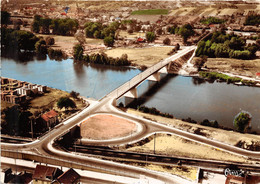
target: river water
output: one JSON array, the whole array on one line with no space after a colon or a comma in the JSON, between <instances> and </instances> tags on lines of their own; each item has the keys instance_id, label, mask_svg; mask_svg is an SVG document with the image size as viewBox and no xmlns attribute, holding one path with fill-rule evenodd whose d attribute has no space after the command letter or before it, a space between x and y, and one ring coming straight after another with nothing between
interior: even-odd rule
<instances>
[{"instance_id":1,"label":"river water","mask_svg":"<svg viewBox=\"0 0 260 184\"><path fill-rule=\"evenodd\" d=\"M234 116L242 110L250 112L253 116L252 123L252 129L260 133L260 88L241 86L236 86L232 84L220 83L215 82L213 83L204 82L191 77L168 75L158 84L152 82L146 81L138 87L138 94L141 98L138 101L139 105L142 104L149 107L155 107L162 112L170 113L179 118L186 118L190 117L197 121L202 121L203 119L216 120L222 125L232 128ZM61 62L48 59L42 60L35 60L27 62L21 62L10 59L2 58L2 76L44 85L55 88L67 91L69 92L73 90L78 92L83 96L97 99L101 98L142 71L141 70L118 67L113 67L97 65L92 66L75 63L70 58ZM129 99L125 99L122 101L129 101Z\"/></svg>"}]
</instances>

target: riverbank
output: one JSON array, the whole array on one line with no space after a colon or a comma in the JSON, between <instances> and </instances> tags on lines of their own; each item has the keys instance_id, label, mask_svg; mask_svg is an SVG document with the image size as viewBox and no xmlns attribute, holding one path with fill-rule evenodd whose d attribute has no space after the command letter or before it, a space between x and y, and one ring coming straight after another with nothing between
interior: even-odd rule
<instances>
[{"instance_id":1,"label":"riverbank","mask_svg":"<svg viewBox=\"0 0 260 184\"><path fill-rule=\"evenodd\" d=\"M1 128L3 134L18 135L27 137L32 135L30 134L31 128L28 124L31 122L34 122L34 137L40 136L49 127L45 127L45 123L42 124L38 123L44 121L48 122L50 117L55 119L55 124L52 119L52 124L47 126L53 126L67 118L76 112L81 110L87 106L88 106L88 102L80 97L74 97L74 99L70 93L61 90L48 87L43 85L39 85L23 81L7 78L1 77L1 86L2 90L1 95L2 100L1 103ZM61 97L67 97L74 101L76 108L62 109L58 108L57 103ZM23 126L21 129L21 124L19 124L22 120ZM14 129L19 129L13 131L11 126L14 126ZM18 121L17 125L13 122ZM20 113L19 115L16 113Z\"/></svg>"},{"instance_id":2,"label":"riverbank","mask_svg":"<svg viewBox=\"0 0 260 184\"><path fill-rule=\"evenodd\" d=\"M228 75L232 77L239 77L246 80L251 80L260 82L260 78L257 78L257 73L260 72L260 59L248 60L243 60L227 58L207 58L207 61L204 63L203 68L210 72L215 72L222 73ZM196 59L195 57L193 61Z\"/></svg>"},{"instance_id":3,"label":"riverbank","mask_svg":"<svg viewBox=\"0 0 260 184\"><path fill-rule=\"evenodd\" d=\"M260 142L260 136L258 135L249 134L245 133L244 134L237 132L220 129L211 127L203 126L198 124L190 123L178 119L172 118L167 118L155 115L144 113L141 112L133 109L127 109L127 113L133 114L139 116L161 123L189 132L201 135L213 140L216 140L230 145L237 146L239 142L240 143L242 142L244 143L243 148L247 149L248 146L252 145L253 142ZM243 146L238 146L241 147Z\"/></svg>"}]
</instances>

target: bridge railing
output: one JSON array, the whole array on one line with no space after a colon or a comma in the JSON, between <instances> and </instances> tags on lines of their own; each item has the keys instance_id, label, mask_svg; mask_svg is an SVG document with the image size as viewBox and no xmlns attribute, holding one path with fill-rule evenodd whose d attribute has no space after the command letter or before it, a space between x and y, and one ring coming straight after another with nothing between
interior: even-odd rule
<instances>
[{"instance_id":1,"label":"bridge railing","mask_svg":"<svg viewBox=\"0 0 260 184\"><path fill-rule=\"evenodd\" d=\"M149 76L158 71L165 66L171 62L174 58L178 59L178 58L195 49L197 47L193 46L187 49L180 51L182 52L178 52L170 57L167 58L153 65L126 82L111 92L107 95L104 97L110 96L116 99L120 97L132 88L136 86L140 83L148 78Z\"/></svg>"}]
</instances>

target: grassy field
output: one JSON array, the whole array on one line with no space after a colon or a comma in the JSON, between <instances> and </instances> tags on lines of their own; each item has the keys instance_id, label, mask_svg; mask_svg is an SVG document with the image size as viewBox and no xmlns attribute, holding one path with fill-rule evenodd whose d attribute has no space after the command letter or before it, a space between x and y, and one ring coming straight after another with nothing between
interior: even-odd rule
<instances>
[{"instance_id":1,"label":"grassy field","mask_svg":"<svg viewBox=\"0 0 260 184\"><path fill-rule=\"evenodd\" d=\"M126 31L122 30L120 30L119 35L120 37L127 38L132 38L145 37L145 33L134 32L132 33L131 34Z\"/></svg>"},{"instance_id":2,"label":"grassy field","mask_svg":"<svg viewBox=\"0 0 260 184\"><path fill-rule=\"evenodd\" d=\"M157 133L154 140L154 136L151 136L152 140L140 146L136 146L126 149L129 151L149 153L153 153L154 151L154 143L155 145L155 150L156 154L159 154L171 156L176 156L193 158L204 159L216 160L236 162L243 162L247 163L251 162L249 161L245 158L241 156L235 155L225 151L221 150L218 149L211 146L202 144L186 139L173 135L161 133Z\"/></svg>"},{"instance_id":3,"label":"grassy field","mask_svg":"<svg viewBox=\"0 0 260 184\"><path fill-rule=\"evenodd\" d=\"M122 54L126 54L128 55L128 59L134 63L140 65L145 65L149 67L163 59L169 57L167 54L171 49L172 51L172 47L147 47L145 48L116 48L111 50L107 50L106 53L107 55L115 58L117 57L121 57Z\"/></svg>"},{"instance_id":4,"label":"grassy field","mask_svg":"<svg viewBox=\"0 0 260 184\"><path fill-rule=\"evenodd\" d=\"M140 10L134 11L130 14L133 15L166 15L168 14L168 10L166 9L148 9L146 10Z\"/></svg>"},{"instance_id":5,"label":"grassy field","mask_svg":"<svg viewBox=\"0 0 260 184\"><path fill-rule=\"evenodd\" d=\"M37 111L41 111L44 109L55 109L56 112L61 113L61 117L65 118L66 116L70 114L70 111L68 114L64 112L64 109L59 109L56 104L59 98L62 97L69 97L69 93L58 89L48 88L48 92L46 93L42 96L35 98L30 101L30 108L29 110L33 113ZM75 102L78 110L84 107L85 106L80 99L77 100L73 99Z\"/></svg>"},{"instance_id":6,"label":"grassy field","mask_svg":"<svg viewBox=\"0 0 260 184\"><path fill-rule=\"evenodd\" d=\"M205 62L204 67L207 66L207 68L211 71L215 71L226 72L234 74L252 77L256 77L256 73L259 72L260 72L260 59L248 60L242 60L227 58L208 58L206 64Z\"/></svg>"}]
</instances>

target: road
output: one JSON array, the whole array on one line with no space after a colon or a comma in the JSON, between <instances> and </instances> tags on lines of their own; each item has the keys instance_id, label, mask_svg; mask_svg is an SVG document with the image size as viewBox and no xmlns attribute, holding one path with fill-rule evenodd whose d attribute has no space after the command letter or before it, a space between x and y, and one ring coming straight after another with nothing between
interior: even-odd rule
<instances>
[{"instance_id":1,"label":"road","mask_svg":"<svg viewBox=\"0 0 260 184\"><path fill-rule=\"evenodd\" d=\"M111 145L109 146L125 144L132 142L136 142L156 132L169 132L193 141L197 141L197 142L210 145L220 149L244 156L249 158L260 159L260 152L254 152L238 148L224 143L209 139L205 137L184 131L152 121L143 118L128 114L120 110L113 106L117 98L118 98L140 83L153 73L159 70L170 62L195 49L196 47L192 47L188 47L180 51L176 54L154 65L110 93L103 98L98 103L94 103L73 117L64 122L36 141L29 143L19 144L1 143L2 150L22 150L33 151L40 155L61 158L68 161L72 160L78 163L102 168L106 171L108 169L116 174L120 173L129 177L139 177L143 175L160 180L166 183L188 183L190 182L178 177L160 174L140 168L102 160L90 157L64 152L53 147L54 140L67 133L70 129L79 124L88 117L93 114L106 113L113 114L139 123L142 127L141 131L128 138L124 139L109 141L102 141L98 143L101 145Z\"/></svg>"}]
</instances>

